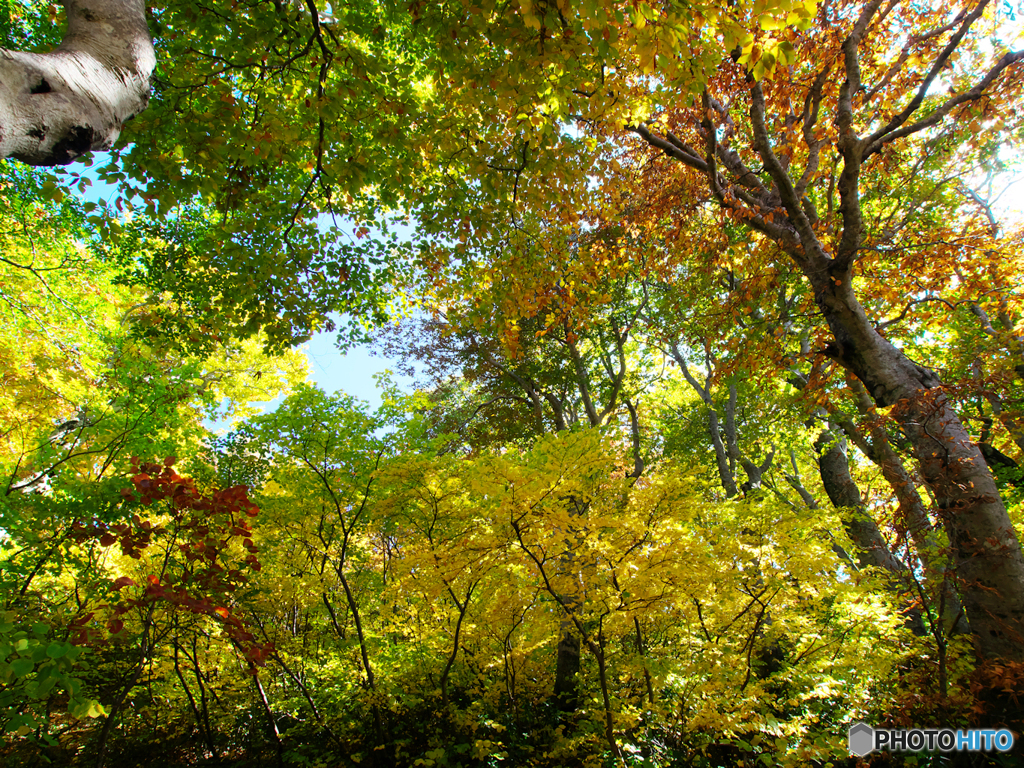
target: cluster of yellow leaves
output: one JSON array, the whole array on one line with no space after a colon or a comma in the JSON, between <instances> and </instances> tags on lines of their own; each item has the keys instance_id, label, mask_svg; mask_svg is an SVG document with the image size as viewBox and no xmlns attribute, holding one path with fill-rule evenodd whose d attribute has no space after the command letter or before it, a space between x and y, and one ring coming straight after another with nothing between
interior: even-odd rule
<instances>
[{"instance_id":1,"label":"cluster of yellow leaves","mask_svg":"<svg viewBox=\"0 0 1024 768\"><path fill-rule=\"evenodd\" d=\"M524 707L550 687L556 639L567 622L584 633L586 709L597 723L606 715L589 654L599 647L607 664L610 710L617 734L630 733L642 717L669 720L682 710L686 729L728 736L757 734L782 764L796 764L812 755L836 754L840 746L833 735L813 746L829 728L824 718L842 718L867 706L870 688L902 650L897 617L863 584L852 581L834 558L821 519L765 499L739 503L708 502L702 488L679 467L666 463L637 483L626 477L621 446L594 429L540 438L529 449L500 449L469 458L428 453L374 459L363 438L348 438L345 462L317 468L316 436L309 432L308 460L281 460L265 493L261 545L270 549L259 608L272 637L297 665L309 636L271 617L320 614L336 630L346 687L366 682L363 650L374 672L376 689L395 713L424 700L442 706L454 681L476 692L482 706ZM359 611L362 636L357 640L352 606ZM773 651L784 659L776 669L767 665ZM878 653L879 642L892 642L891 653Z\"/></svg>"}]
</instances>

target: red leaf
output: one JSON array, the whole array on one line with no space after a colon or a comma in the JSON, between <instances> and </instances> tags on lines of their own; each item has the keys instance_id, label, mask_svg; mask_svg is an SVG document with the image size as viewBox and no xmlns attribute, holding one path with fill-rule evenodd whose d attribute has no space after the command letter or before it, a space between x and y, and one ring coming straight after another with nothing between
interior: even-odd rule
<instances>
[{"instance_id":1,"label":"red leaf","mask_svg":"<svg viewBox=\"0 0 1024 768\"><path fill-rule=\"evenodd\" d=\"M126 576L122 576L114 581L112 585L115 590L119 590L127 586L137 586L136 582L130 578Z\"/></svg>"}]
</instances>

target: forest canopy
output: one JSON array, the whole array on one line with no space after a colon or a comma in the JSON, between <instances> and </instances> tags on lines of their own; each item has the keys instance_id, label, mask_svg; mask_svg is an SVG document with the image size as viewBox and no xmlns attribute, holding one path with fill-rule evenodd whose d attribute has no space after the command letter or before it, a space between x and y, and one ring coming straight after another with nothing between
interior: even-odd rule
<instances>
[{"instance_id":1,"label":"forest canopy","mask_svg":"<svg viewBox=\"0 0 1024 768\"><path fill-rule=\"evenodd\" d=\"M0 475L0 756L9 766L666 766L1013 765L1024 745L1024 219L999 201L1021 167L1024 24L1010 3L823 0L455 2L196 0L69 0L65 11L33 0L6 0L0 21ZM301 344L320 332L336 335L339 348L368 343L417 382L405 390L383 375L379 407L311 384ZM1015 746L974 753L922 749L851 755L848 728L859 721L878 727L1006 731Z\"/></svg>"}]
</instances>

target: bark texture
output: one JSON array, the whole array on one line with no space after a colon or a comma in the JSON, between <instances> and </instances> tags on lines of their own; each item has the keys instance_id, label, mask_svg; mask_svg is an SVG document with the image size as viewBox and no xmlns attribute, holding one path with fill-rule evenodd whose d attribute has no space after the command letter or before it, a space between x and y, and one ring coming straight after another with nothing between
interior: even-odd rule
<instances>
[{"instance_id":1,"label":"bark texture","mask_svg":"<svg viewBox=\"0 0 1024 768\"><path fill-rule=\"evenodd\" d=\"M837 340L830 353L865 385L875 402L881 407L894 406L892 414L909 440L925 483L930 487L954 553L965 607L983 656L1010 659L1021 659L1024 646L1024 556L995 482L981 452L949 402L935 373L916 365L874 330L847 284L815 285L818 303Z\"/></svg>"},{"instance_id":2,"label":"bark texture","mask_svg":"<svg viewBox=\"0 0 1024 768\"><path fill-rule=\"evenodd\" d=\"M905 468L901 459L892 446L888 432L879 420L871 418L871 403L866 391L854 380L850 385L855 394L859 410L867 417L870 441L856 431L856 427L848 421L842 425L845 432L854 439L867 457L879 467L898 501L897 528L911 537L928 583L942 591L943 604L940 610L946 632L968 633L970 629L959 598L949 576L952 571L947 562L950 554L937 535L914 478Z\"/></svg>"},{"instance_id":3,"label":"bark texture","mask_svg":"<svg viewBox=\"0 0 1024 768\"><path fill-rule=\"evenodd\" d=\"M117 139L125 122L146 108L150 93L150 76L157 62L146 22L145 5L141 0L66 0L67 32L59 47L48 53L38 54L0 49L0 158L10 157L34 165L60 165L70 163L86 152L109 149Z\"/></svg>"},{"instance_id":4,"label":"bark texture","mask_svg":"<svg viewBox=\"0 0 1024 768\"><path fill-rule=\"evenodd\" d=\"M907 571L906 566L891 553L875 521L865 509L860 491L850 473L845 442L826 430L819 435L815 445L818 456L818 463L824 489L835 507L846 510L843 521L848 535L856 548L858 567L863 568L872 566L897 574Z\"/></svg>"}]
</instances>

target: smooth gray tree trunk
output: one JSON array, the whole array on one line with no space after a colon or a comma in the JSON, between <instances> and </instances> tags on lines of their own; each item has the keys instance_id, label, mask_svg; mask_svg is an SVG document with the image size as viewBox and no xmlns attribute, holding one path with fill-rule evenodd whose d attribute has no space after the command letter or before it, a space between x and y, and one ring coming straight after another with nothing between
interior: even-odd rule
<instances>
[{"instance_id":1,"label":"smooth gray tree trunk","mask_svg":"<svg viewBox=\"0 0 1024 768\"><path fill-rule=\"evenodd\" d=\"M10 157L34 165L60 165L70 163L88 151L109 149L117 139L125 122L146 108L150 93L150 76L157 62L146 22L145 5L141 0L66 0L67 32L59 47L48 53L39 54L0 49L0 158Z\"/></svg>"}]
</instances>

